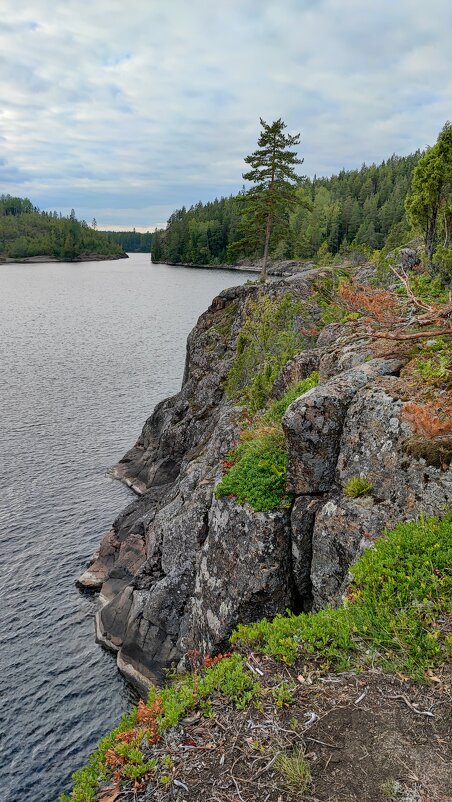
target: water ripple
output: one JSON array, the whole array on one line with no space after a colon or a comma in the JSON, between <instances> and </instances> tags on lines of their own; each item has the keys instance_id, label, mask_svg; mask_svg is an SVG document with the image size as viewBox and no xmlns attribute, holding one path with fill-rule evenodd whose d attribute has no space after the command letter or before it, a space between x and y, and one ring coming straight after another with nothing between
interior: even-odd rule
<instances>
[{"instance_id":1,"label":"water ripple","mask_svg":"<svg viewBox=\"0 0 452 802\"><path fill-rule=\"evenodd\" d=\"M131 692L118 675L113 657L96 646L93 635L94 597L79 594L73 583L117 513L132 497L125 487L108 479L108 469L135 440L143 422L156 402L179 389L185 353L185 337L198 316L221 288L246 280L246 275L149 265L146 255L133 255L129 260L91 264L0 265L0 343L2 348L0 458L0 630L2 638L0 653L0 799L5 802L57 802L60 791L69 788L71 773L83 764L98 740L132 702Z\"/></svg>"}]
</instances>

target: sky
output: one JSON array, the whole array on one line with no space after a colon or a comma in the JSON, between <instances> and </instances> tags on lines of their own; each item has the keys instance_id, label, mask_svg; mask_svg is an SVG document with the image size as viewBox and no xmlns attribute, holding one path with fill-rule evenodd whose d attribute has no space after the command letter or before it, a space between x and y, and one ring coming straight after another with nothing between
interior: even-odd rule
<instances>
[{"instance_id":1,"label":"sky","mask_svg":"<svg viewBox=\"0 0 452 802\"><path fill-rule=\"evenodd\" d=\"M174 209L237 192L243 184L244 157L255 149L260 130L259 117L269 122L282 117L289 133L301 133L299 155L304 157L303 175L326 175L385 159L393 153L404 155L433 144L446 119L452 119L452 3L448 0L225 0L89 0L1 0L0 35L0 192L28 197L42 209L69 212L73 207L79 220L96 218L99 227L150 229L163 224Z\"/></svg>"}]
</instances>

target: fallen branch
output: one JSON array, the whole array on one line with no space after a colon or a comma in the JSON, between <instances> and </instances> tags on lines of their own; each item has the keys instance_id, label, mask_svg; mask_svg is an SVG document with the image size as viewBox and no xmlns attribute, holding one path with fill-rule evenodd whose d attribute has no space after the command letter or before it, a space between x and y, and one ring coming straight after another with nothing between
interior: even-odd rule
<instances>
[{"instance_id":1,"label":"fallen branch","mask_svg":"<svg viewBox=\"0 0 452 802\"><path fill-rule=\"evenodd\" d=\"M452 329L446 330L442 329L432 330L424 332L413 332L405 334L400 332L384 331L377 331L370 329L367 330L370 337L376 338L396 340L409 340L442 336L452 336Z\"/></svg>"},{"instance_id":2,"label":"fallen branch","mask_svg":"<svg viewBox=\"0 0 452 802\"><path fill-rule=\"evenodd\" d=\"M405 695L396 695L392 696L388 696L385 698L395 700L402 699L406 705L415 713L419 715L424 715L430 717L434 717L434 714L430 711L421 711L416 708L414 704L411 703Z\"/></svg>"}]
</instances>

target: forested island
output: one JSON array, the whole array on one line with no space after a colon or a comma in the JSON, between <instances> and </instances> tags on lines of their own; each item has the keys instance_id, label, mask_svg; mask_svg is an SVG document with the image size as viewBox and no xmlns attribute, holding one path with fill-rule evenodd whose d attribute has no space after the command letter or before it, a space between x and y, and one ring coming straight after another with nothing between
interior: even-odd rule
<instances>
[{"instance_id":1,"label":"forested island","mask_svg":"<svg viewBox=\"0 0 452 802\"><path fill-rule=\"evenodd\" d=\"M66 217L55 211L51 212L42 211L27 198L14 197L10 195L0 195L0 261L12 261L37 260L41 258L63 261L85 261L103 259L125 258L126 254L121 246L105 233L97 230L95 226L89 226L86 221L77 221L74 210Z\"/></svg>"},{"instance_id":2,"label":"forested island","mask_svg":"<svg viewBox=\"0 0 452 802\"><path fill-rule=\"evenodd\" d=\"M419 151L404 158L394 155L379 165L363 166L359 169L340 172L329 178L302 178L297 189L297 204L287 217L287 225L273 227L270 245L270 254L273 260L297 259L301 260L338 255L352 247L372 250L401 245L409 238L409 227L404 204L411 185L413 171L423 154ZM244 192L238 195L222 198L204 204L200 202L189 208L182 207L170 216L166 229L155 231L152 244L152 257L154 262L214 264L234 263L239 260L257 258L261 255L259 244L244 243L240 225L240 199Z\"/></svg>"}]
</instances>

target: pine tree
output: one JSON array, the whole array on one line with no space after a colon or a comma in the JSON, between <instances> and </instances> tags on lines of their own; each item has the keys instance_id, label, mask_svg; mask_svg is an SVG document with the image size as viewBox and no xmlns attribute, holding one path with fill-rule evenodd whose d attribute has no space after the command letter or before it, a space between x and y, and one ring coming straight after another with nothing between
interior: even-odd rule
<instances>
[{"instance_id":1,"label":"pine tree","mask_svg":"<svg viewBox=\"0 0 452 802\"><path fill-rule=\"evenodd\" d=\"M263 244L263 262L260 281L266 282L270 239L273 227L277 225L280 229L288 224L288 214L297 202L296 190L299 180L294 168L296 164L301 164L303 160L298 159L295 151L289 149L299 144L300 135L291 136L283 133L286 125L280 118L269 125L260 117L260 123L263 129L258 140L258 149L244 159L251 169L243 174L244 179L255 184L243 197L242 212L242 224L246 232L244 240L252 239L257 243Z\"/></svg>"}]
</instances>

